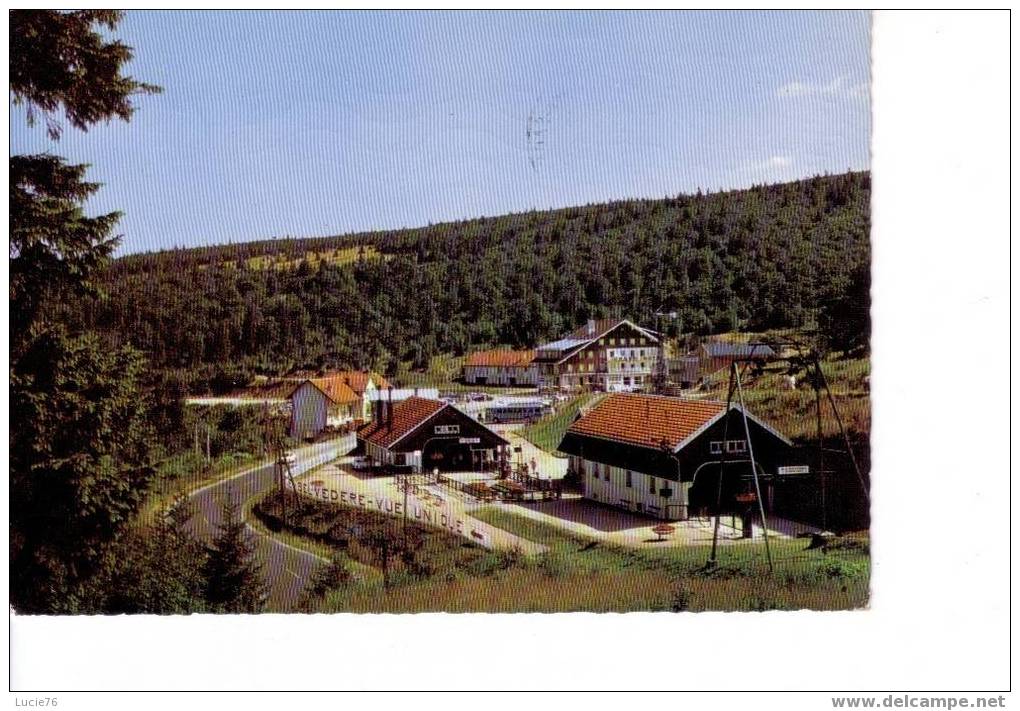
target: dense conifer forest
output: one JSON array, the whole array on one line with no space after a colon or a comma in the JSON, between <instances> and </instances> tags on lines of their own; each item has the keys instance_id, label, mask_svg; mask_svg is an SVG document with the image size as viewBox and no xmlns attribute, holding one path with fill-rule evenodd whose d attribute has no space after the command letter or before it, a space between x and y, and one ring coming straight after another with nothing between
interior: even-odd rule
<instances>
[{"instance_id":1,"label":"dense conifer forest","mask_svg":"<svg viewBox=\"0 0 1020 711\"><path fill-rule=\"evenodd\" d=\"M590 317L625 316L653 326L655 311L676 311L680 317L667 327L697 334L817 324L823 305L865 299L868 287L870 174L851 172L741 190L650 200L630 200L445 223L420 228L308 239L284 239L130 255L115 260L101 276L98 293L51 306L73 327L98 331L117 345L130 344L144 352L155 369L183 374L190 390L241 380L254 373L278 374L335 367L371 368L391 373L402 360L421 368L437 353L459 354L482 345L529 346L567 331Z\"/></svg>"}]
</instances>

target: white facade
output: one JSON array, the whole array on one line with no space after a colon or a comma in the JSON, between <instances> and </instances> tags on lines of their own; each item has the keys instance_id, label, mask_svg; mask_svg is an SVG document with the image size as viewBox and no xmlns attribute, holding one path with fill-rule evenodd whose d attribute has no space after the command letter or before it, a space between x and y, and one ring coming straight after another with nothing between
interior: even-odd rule
<instances>
[{"instance_id":1,"label":"white facade","mask_svg":"<svg viewBox=\"0 0 1020 711\"><path fill-rule=\"evenodd\" d=\"M307 381L291 394L291 421L290 436L296 439L304 439L315 436L328 427L339 427L351 422L360 410L358 404L340 405L333 403L318 387Z\"/></svg>"},{"instance_id":2,"label":"white facade","mask_svg":"<svg viewBox=\"0 0 1020 711\"><path fill-rule=\"evenodd\" d=\"M570 467L581 475L584 498L619 508L667 520L677 520L686 518L690 482L676 482L668 479L571 456Z\"/></svg>"},{"instance_id":3,"label":"white facade","mask_svg":"<svg viewBox=\"0 0 1020 711\"><path fill-rule=\"evenodd\" d=\"M422 451L406 452L393 452L366 439L365 444L365 454L370 460L379 465L390 466L411 466L415 472L421 472L422 468Z\"/></svg>"},{"instance_id":4,"label":"white facade","mask_svg":"<svg viewBox=\"0 0 1020 711\"><path fill-rule=\"evenodd\" d=\"M599 334L593 321L589 325L586 339L576 332L570 337L539 346L537 350L541 369L540 384L556 386L567 389L590 388L613 392L645 389L651 386L660 366L662 347L656 336L626 320L622 320Z\"/></svg>"},{"instance_id":5,"label":"white facade","mask_svg":"<svg viewBox=\"0 0 1020 711\"><path fill-rule=\"evenodd\" d=\"M439 392L438 388L415 387L398 389L394 388L378 389L373 385L371 391L366 391L366 401L391 401L395 403L405 400L411 397L419 397L434 400L439 400Z\"/></svg>"}]
</instances>

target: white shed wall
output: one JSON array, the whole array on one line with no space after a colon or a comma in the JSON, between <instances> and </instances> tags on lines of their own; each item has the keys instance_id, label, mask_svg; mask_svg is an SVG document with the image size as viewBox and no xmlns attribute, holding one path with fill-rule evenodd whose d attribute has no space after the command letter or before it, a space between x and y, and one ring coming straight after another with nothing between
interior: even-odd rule
<instances>
[{"instance_id":1,"label":"white shed wall","mask_svg":"<svg viewBox=\"0 0 1020 711\"><path fill-rule=\"evenodd\" d=\"M676 506L686 504L690 483L680 483L660 477L655 477L636 471L630 471L631 486L627 487L627 476L628 470L578 458L583 485L583 497L629 511L664 519L679 519L684 509ZM670 497L660 496L661 489L670 489L672 493ZM654 479L654 492L650 491L649 484Z\"/></svg>"},{"instance_id":2,"label":"white shed wall","mask_svg":"<svg viewBox=\"0 0 1020 711\"><path fill-rule=\"evenodd\" d=\"M303 383L291 396L292 409L291 422L291 436L296 439L301 439L318 435L327 426L327 398L320 390L310 383Z\"/></svg>"}]
</instances>

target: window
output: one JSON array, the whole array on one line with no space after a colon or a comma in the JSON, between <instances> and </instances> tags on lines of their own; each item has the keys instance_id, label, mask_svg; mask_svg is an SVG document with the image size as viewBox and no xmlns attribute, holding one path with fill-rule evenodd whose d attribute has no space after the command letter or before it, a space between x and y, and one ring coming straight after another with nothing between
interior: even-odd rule
<instances>
[{"instance_id":1,"label":"window","mask_svg":"<svg viewBox=\"0 0 1020 711\"><path fill-rule=\"evenodd\" d=\"M727 440L725 443L725 452L731 454L738 454L747 452L747 444L746 440ZM723 450L723 441L712 441L710 444L710 452L713 454L721 454Z\"/></svg>"},{"instance_id":2,"label":"window","mask_svg":"<svg viewBox=\"0 0 1020 711\"><path fill-rule=\"evenodd\" d=\"M632 487L632 472L628 470L627 472L626 470L626 480L625 482L627 487L630 488Z\"/></svg>"},{"instance_id":3,"label":"window","mask_svg":"<svg viewBox=\"0 0 1020 711\"><path fill-rule=\"evenodd\" d=\"M611 467L607 466L604 473L604 478L606 482L610 481L610 473Z\"/></svg>"},{"instance_id":4,"label":"window","mask_svg":"<svg viewBox=\"0 0 1020 711\"><path fill-rule=\"evenodd\" d=\"M649 477L649 493L655 494L656 490L656 481L654 477Z\"/></svg>"},{"instance_id":5,"label":"window","mask_svg":"<svg viewBox=\"0 0 1020 711\"><path fill-rule=\"evenodd\" d=\"M745 440L728 440L726 443L726 449L727 453L742 453L746 452L747 444Z\"/></svg>"}]
</instances>

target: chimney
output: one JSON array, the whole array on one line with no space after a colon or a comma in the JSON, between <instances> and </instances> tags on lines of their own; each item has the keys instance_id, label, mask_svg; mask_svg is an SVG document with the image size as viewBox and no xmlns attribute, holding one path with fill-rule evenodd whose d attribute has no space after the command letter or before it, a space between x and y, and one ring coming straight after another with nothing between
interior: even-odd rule
<instances>
[{"instance_id":1,"label":"chimney","mask_svg":"<svg viewBox=\"0 0 1020 711\"><path fill-rule=\"evenodd\" d=\"M388 399L386 409L386 424L388 429L392 429L392 409L393 405L392 398L392 386L387 388Z\"/></svg>"},{"instance_id":2,"label":"chimney","mask_svg":"<svg viewBox=\"0 0 1020 711\"><path fill-rule=\"evenodd\" d=\"M595 320L589 319L587 323L587 333L589 337L593 337L595 334Z\"/></svg>"}]
</instances>

